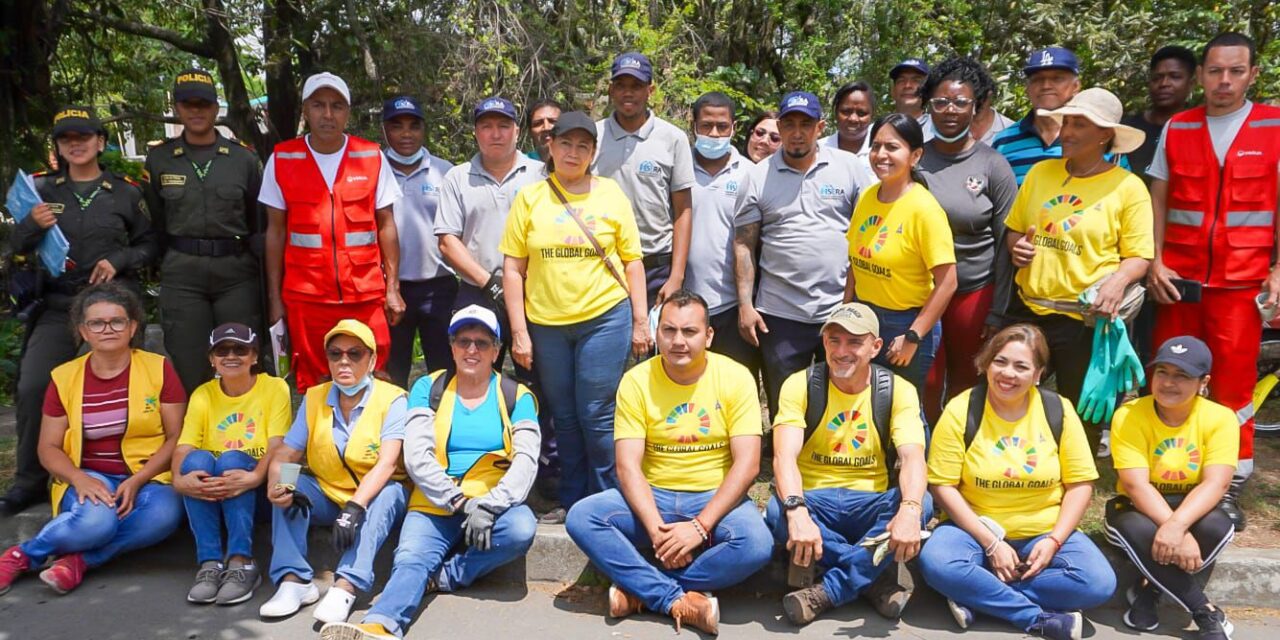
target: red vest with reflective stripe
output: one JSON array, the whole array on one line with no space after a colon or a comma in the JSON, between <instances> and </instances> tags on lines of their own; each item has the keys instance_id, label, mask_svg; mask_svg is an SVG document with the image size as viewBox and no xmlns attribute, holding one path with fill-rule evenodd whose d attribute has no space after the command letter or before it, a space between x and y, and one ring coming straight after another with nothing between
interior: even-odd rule
<instances>
[{"instance_id":1,"label":"red vest with reflective stripe","mask_svg":"<svg viewBox=\"0 0 1280 640\"><path fill-rule=\"evenodd\" d=\"M378 144L349 135L331 193L304 138L300 137L280 143L274 149L275 176L286 204L287 227L282 293L285 300L333 303L360 302L384 298L385 290L375 213L381 151Z\"/></svg>"},{"instance_id":2,"label":"red vest with reflective stripe","mask_svg":"<svg viewBox=\"0 0 1280 640\"><path fill-rule=\"evenodd\" d=\"M1207 125L1204 106L1174 115L1169 124L1165 144L1169 170L1168 209L1162 258L1165 265L1184 278L1199 280L1211 287L1240 288L1259 286L1268 275L1276 237L1275 220L1277 205L1277 166L1280 161L1280 108L1255 103L1232 143L1223 165L1219 166Z\"/></svg>"}]
</instances>

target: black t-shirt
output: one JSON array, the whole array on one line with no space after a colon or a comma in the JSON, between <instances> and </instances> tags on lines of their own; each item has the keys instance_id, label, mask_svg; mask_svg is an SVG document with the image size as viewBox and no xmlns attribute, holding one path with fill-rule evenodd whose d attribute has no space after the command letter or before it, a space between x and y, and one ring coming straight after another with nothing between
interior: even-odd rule
<instances>
[{"instance_id":1,"label":"black t-shirt","mask_svg":"<svg viewBox=\"0 0 1280 640\"><path fill-rule=\"evenodd\" d=\"M1126 115L1120 123L1142 130L1146 133L1146 139L1139 148L1128 154L1129 164L1133 171L1150 187L1151 179L1145 172L1150 165L1157 147L1163 125L1149 123L1141 113Z\"/></svg>"}]
</instances>

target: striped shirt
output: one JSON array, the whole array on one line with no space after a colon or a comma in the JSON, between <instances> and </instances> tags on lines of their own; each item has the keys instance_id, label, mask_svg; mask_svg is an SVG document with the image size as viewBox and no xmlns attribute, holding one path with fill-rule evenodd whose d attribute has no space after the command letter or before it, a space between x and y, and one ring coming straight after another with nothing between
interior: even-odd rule
<instances>
[{"instance_id":1,"label":"striped shirt","mask_svg":"<svg viewBox=\"0 0 1280 640\"><path fill-rule=\"evenodd\" d=\"M1043 160L1061 158L1062 152L1060 141L1056 139L1046 146L1034 124L1035 117L1033 111L999 133L992 142L991 146L1007 160L1013 170L1017 184L1020 188L1027 173L1035 164ZM1127 157L1121 155L1119 165L1126 170L1130 169ZM1112 154L1105 154L1108 161L1114 160Z\"/></svg>"}]
</instances>

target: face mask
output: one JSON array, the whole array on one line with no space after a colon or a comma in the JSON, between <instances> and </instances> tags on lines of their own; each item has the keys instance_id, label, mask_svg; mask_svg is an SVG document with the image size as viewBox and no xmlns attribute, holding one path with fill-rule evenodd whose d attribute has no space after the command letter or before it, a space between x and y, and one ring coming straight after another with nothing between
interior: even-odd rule
<instances>
[{"instance_id":1,"label":"face mask","mask_svg":"<svg viewBox=\"0 0 1280 640\"><path fill-rule=\"evenodd\" d=\"M408 156L401 155L392 148L388 148L384 151L390 159L402 165L413 165L419 162L424 156L426 152L425 147L419 147L415 154Z\"/></svg>"},{"instance_id":2,"label":"face mask","mask_svg":"<svg viewBox=\"0 0 1280 640\"><path fill-rule=\"evenodd\" d=\"M953 143L959 141L969 134L971 126L965 126L967 127L953 137L948 137L944 136L935 128L934 134L937 139L945 143Z\"/></svg>"},{"instance_id":3,"label":"face mask","mask_svg":"<svg viewBox=\"0 0 1280 640\"><path fill-rule=\"evenodd\" d=\"M354 396L370 386L373 377L367 373L361 380L354 384L349 386L341 384L335 380L333 384L342 394L348 397Z\"/></svg>"},{"instance_id":4,"label":"face mask","mask_svg":"<svg viewBox=\"0 0 1280 640\"><path fill-rule=\"evenodd\" d=\"M724 157L730 150L731 146L729 137L719 138L697 134L694 147L701 156L707 159L714 160Z\"/></svg>"}]
</instances>

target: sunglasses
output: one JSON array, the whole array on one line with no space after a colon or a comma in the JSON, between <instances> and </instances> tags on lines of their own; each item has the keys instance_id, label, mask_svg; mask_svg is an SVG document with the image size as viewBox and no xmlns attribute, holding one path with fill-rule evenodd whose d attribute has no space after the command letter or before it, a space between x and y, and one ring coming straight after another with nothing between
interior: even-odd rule
<instances>
[{"instance_id":1,"label":"sunglasses","mask_svg":"<svg viewBox=\"0 0 1280 640\"><path fill-rule=\"evenodd\" d=\"M369 356L370 352L367 348L354 348L345 350L337 348L327 348L326 355L328 360L335 363L340 362L344 357L352 363L359 363Z\"/></svg>"},{"instance_id":2,"label":"sunglasses","mask_svg":"<svg viewBox=\"0 0 1280 640\"><path fill-rule=\"evenodd\" d=\"M780 134L770 132L762 128L755 128L752 133L753 137L762 138L767 137L771 143L780 143L781 139Z\"/></svg>"},{"instance_id":3,"label":"sunglasses","mask_svg":"<svg viewBox=\"0 0 1280 640\"><path fill-rule=\"evenodd\" d=\"M464 351L468 351L474 346L478 352L486 352L493 348L495 344L492 340L484 339L456 338L451 340L451 344Z\"/></svg>"},{"instance_id":4,"label":"sunglasses","mask_svg":"<svg viewBox=\"0 0 1280 640\"><path fill-rule=\"evenodd\" d=\"M108 327L114 332L123 332L128 326L129 320L125 318L119 318L118 317L110 320L94 319L86 321L83 324L90 332L98 334L104 333Z\"/></svg>"},{"instance_id":5,"label":"sunglasses","mask_svg":"<svg viewBox=\"0 0 1280 640\"><path fill-rule=\"evenodd\" d=\"M251 349L248 345L240 344L229 344L223 343L215 346L212 351L216 357L226 357L233 354L239 357L244 357L250 355Z\"/></svg>"}]
</instances>

